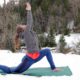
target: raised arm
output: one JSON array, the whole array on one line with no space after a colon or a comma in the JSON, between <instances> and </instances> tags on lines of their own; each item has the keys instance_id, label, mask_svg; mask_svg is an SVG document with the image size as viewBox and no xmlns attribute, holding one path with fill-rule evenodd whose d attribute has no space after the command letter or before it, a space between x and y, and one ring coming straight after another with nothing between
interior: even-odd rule
<instances>
[{"instance_id":1,"label":"raised arm","mask_svg":"<svg viewBox=\"0 0 80 80\"><path fill-rule=\"evenodd\" d=\"M33 19L31 10L31 6L29 2L26 3L27 16L27 30L31 30L32 28L33 23Z\"/></svg>"}]
</instances>

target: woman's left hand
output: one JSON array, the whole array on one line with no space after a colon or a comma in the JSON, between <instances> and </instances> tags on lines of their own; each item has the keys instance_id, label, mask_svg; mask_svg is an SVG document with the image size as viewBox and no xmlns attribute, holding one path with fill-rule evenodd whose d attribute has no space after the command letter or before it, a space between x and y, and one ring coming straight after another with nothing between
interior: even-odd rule
<instances>
[{"instance_id":1,"label":"woman's left hand","mask_svg":"<svg viewBox=\"0 0 80 80\"><path fill-rule=\"evenodd\" d=\"M31 10L31 6L29 2L26 2L26 10Z\"/></svg>"}]
</instances>

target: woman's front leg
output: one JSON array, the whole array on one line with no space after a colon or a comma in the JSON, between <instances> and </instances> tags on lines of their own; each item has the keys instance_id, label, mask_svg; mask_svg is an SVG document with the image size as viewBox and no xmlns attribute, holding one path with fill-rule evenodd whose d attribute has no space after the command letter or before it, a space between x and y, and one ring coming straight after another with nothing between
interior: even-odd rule
<instances>
[{"instance_id":1,"label":"woman's front leg","mask_svg":"<svg viewBox=\"0 0 80 80\"><path fill-rule=\"evenodd\" d=\"M51 69L54 69L55 67L55 65L51 54L50 49L44 49L39 52L40 54L39 58L36 59L36 61L37 61L41 60L45 55L51 67Z\"/></svg>"}]
</instances>

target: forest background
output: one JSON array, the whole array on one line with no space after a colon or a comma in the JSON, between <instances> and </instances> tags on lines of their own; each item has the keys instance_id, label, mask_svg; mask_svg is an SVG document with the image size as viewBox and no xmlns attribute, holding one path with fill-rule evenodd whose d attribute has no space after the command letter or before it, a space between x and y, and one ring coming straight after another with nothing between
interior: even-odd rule
<instances>
[{"instance_id":1,"label":"forest background","mask_svg":"<svg viewBox=\"0 0 80 80\"><path fill-rule=\"evenodd\" d=\"M51 47L55 47L56 45L55 40L55 36L59 34L62 34L60 41L61 43L62 41L63 46L65 45L64 36L64 35L68 35L68 37L70 33L79 33L80 31L80 0L29 0L32 6L32 10L34 22L34 29L35 31L38 35L39 40L40 44L40 47L47 47L45 46ZM25 1L28 1L26 0L9 0L8 4L7 2L6 4L6 0L4 0L4 2L3 6L0 6L0 49L8 49L12 51L15 51L14 46L14 41L13 41L16 30L16 25L19 24L25 24L26 22L26 12L24 6ZM47 34L47 38L46 36ZM62 48L63 50L63 47Z\"/></svg>"}]
</instances>

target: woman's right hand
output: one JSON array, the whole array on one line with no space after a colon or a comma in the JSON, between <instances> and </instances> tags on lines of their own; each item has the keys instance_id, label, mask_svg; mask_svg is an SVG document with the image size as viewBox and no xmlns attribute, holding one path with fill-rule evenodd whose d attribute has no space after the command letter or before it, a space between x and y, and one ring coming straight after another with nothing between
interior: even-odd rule
<instances>
[{"instance_id":1,"label":"woman's right hand","mask_svg":"<svg viewBox=\"0 0 80 80\"><path fill-rule=\"evenodd\" d=\"M29 2L26 2L26 10L31 10L31 6Z\"/></svg>"}]
</instances>

